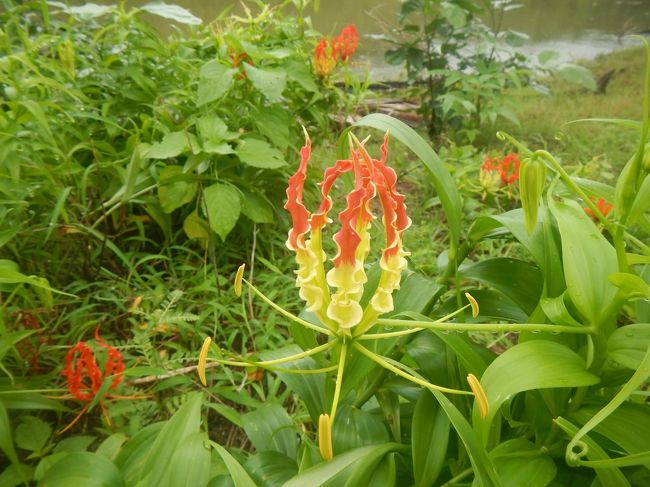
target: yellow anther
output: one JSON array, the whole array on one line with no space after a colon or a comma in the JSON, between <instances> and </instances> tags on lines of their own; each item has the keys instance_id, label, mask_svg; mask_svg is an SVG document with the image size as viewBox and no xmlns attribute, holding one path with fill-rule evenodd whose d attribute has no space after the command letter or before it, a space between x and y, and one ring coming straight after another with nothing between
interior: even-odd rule
<instances>
[{"instance_id":1,"label":"yellow anther","mask_svg":"<svg viewBox=\"0 0 650 487\"><path fill-rule=\"evenodd\" d=\"M207 337L204 341L200 351L198 364L197 371L201 382L203 386L207 386L206 376L205 375L207 354L212 341L210 337Z\"/></svg>"},{"instance_id":2,"label":"yellow anther","mask_svg":"<svg viewBox=\"0 0 650 487\"><path fill-rule=\"evenodd\" d=\"M331 422L329 414L321 414L319 418L319 428L318 435L319 449L322 457L326 462L333 458L332 435Z\"/></svg>"},{"instance_id":3,"label":"yellow anther","mask_svg":"<svg viewBox=\"0 0 650 487\"><path fill-rule=\"evenodd\" d=\"M474 393L475 399L478 405L481 418L485 418L489 412L489 402L486 393L479 381L474 375L470 373L467 377L468 384L469 384L472 391Z\"/></svg>"},{"instance_id":4,"label":"yellow anther","mask_svg":"<svg viewBox=\"0 0 650 487\"><path fill-rule=\"evenodd\" d=\"M235 278L234 285L234 289L236 296L240 297L242 293L242 285L243 275L245 268L245 264L242 264L238 269Z\"/></svg>"},{"instance_id":5,"label":"yellow anther","mask_svg":"<svg viewBox=\"0 0 650 487\"><path fill-rule=\"evenodd\" d=\"M479 307L478 303L474 297L466 291L465 295L469 302L471 306L472 310L472 317L475 318L478 316L479 312Z\"/></svg>"}]
</instances>

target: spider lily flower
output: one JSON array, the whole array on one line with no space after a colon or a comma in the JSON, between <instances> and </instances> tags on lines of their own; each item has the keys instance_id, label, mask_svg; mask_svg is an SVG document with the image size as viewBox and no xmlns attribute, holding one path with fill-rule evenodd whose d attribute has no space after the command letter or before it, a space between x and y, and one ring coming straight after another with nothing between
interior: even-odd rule
<instances>
[{"instance_id":1,"label":"spider lily flower","mask_svg":"<svg viewBox=\"0 0 650 487\"><path fill-rule=\"evenodd\" d=\"M350 142L350 158L339 160L325 171L320 187L322 199L318 210L312 215L303 204L303 192L308 162L311 154L311 143L307 133L305 145L301 150L301 161L297 172L289 179L286 208L291 215L293 224L286 245L295 252L298 265L296 284L308 310L315 313L324 325L336 333L342 330L347 334L356 326L355 335L361 334L373 325L379 315L393 310L392 291L398 289L402 271L406 266L405 252L402 245L402 234L410 226L411 220L407 215L403 197L396 189L397 178L394 170L385 164L388 150L388 133L384 137L379 160L371 158L363 144L351 135ZM383 212L383 224L386 236L386 244L379 262L382 272L374 294L365 310L361 307L360 301L367 279L364 267L365 260L370 250L370 238L369 229L374 218L370 203L377 197ZM322 249L322 230L331 220L327 217L333 205L330 191L337 178L344 173L353 173L355 185L346 198L346 206L339 214L340 229L333 237L338 251L332 259L333 267L326 273L324 267L326 256Z\"/></svg>"}]
</instances>

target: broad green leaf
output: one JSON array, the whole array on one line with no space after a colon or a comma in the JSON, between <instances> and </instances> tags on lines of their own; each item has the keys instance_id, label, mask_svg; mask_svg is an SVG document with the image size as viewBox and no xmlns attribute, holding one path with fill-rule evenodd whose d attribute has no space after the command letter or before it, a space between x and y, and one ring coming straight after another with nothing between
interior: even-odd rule
<instances>
[{"instance_id":1,"label":"broad green leaf","mask_svg":"<svg viewBox=\"0 0 650 487\"><path fill-rule=\"evenodd\" d=\"M160 483L156 484L156 487L204 487L208 482L210 478L211 456L206 444L208 443L207 435L202 432L193 432L181 442L176 445L175 450L169 462L169 475L163 478Z\"/></svg>"},{"instance_id":2,"label":"broad green leaf","mask_svg":"<svg viewBox=\"0 0 650 487\"><path fill-rule=\"evenodd\" d=\"M96 487L122 487L126 485L120 472L113 462L101 455L88 452L76 452L67 454L48 469L46 474L39 483L39 487L68 487L73 486Z\"/></svg>"},{"instance_id":3,"label":"broad green leaf","mask_svg":"<svg viewBox=\"0 0 650 487\"><path fill-rule=\"evenodd\" d=\"M171 473L171 462L178 446L194 433L198 432L200 427L200 414L202 398L202 394L196 393L189 396L188 400L165 424L153 443L140 473L140 479L148 478L148 485L152 487L160 485Z\"/></svg>"},{"instance_id":4,"label":"broad green leaf","mask_svg":"<svg viewBox=\"0 0 650 487\"><path fill-rule=\"evenodd\" d=\"M619 445L629 454L640 453L650 451L650 409L647 404L636 404L628 402L620 406L594 428L595 432L600 434ZM575 421L579 424L585 424L597 413L604 404L598 406L585 406L571 415L570 419ZM650 469L650 462L646 462L646 467Z\"/></svg>"},{"instance_id":5,"label":"broad green leaf","mask_svg":"<svg viewBox=\"0 0 650 487\"><path fill-rule=\"evenodd\" d=\"M641 299L650 300L650 286L640 277L635 274L622 272L618 272L608 276L608 280L619 289L619 296L626 300L631 299Z\"/></svg>"},{"instance_id":6,"label":"broad green leaf","mask_svg":"<svg viewBox=\"0 0 650 487\"><path fill-rule=\"evenodd\" d=\"M160 422L149 425L138 431L121 449L115 458L114 462L123 474L125 481L127 485L134 485L143 477L142 470L151 449L156 438L166 423Z\"/></svg>"},{"instance_id":7,"label":"broad green leaf","mask_svg":"<svg viewBox=\"0 0 650 487\"><path fill-rule=\"evenodd\" d=\"M514 395L527 390L553 388L586 386L598 383L599 378L588 371L582 358L567 347L556 342L544 340L531 340L516 345L497 357L488 367L481 378L481 384L487 395L489 406L489 412L486 418L481 419L476 404L473 413L473 422L477 430L481 432L482 441L486 444L492 423L503 404Z\"/></svg>"},{"instance_id":8,"label":"broad green leaf","mask_svg":"<svg viewBox=\"0 0 650 487\"><path fill-rule=\"evenodd\" d=\"M235 486L236 487L257 487L255 483L244 469L235 458L232 457L221 445L211 442L213 447L219 455L225 464L231 479Z\"/></svg>"},{"instance_id":9,"label":"broad green leaf","mask_svg":"<svg viewBox=\"0 0 650 487\"><path fill-rule=\"evenodd\" d=\"M614 361L627 368L635 370L640 366L650 343L650 324L646 323L636 323L623 326L617 329L610 335L607 345L607 355L610 360Z\"/></svg>"},{"instance_id":10,"label":"broad green leaf","mask_svg":"<svg viewBox=\"0 0 650 487\"><path fill-rule=\"evenodd\" d=\"M623 473L617 468L612 466L608 468L599 468L594 470L602 487L630 487L630 484ZM586 456L589 460L609 460L610 458L597 442L588 436L583 436L582 439L588 449ZM557 425L571 437L575 436L578 432L578 428L562 417L559 417L554 420Z\"/></svg>"},{"instance_id":11,"label":"broad green leaf","mask_svg":"<svg viewBox=\"0 0 650 487\"><path fill-rule=\"evenodd\" d=\"M56 453L61 452L71 452L86 451L88 448L97 438L96 436L84 435L74 436L65 439L57 443L57 444L53 451Z\"/></svg>"},{"instance_id":12,"label":"broad green leaf","mask_svg":"<svg viewBox=\"0 0 650 487\"><path fill-rule=\"evenodd\" d=\"M19 465L18 457L14 445L12 434L12 429L5 405L1 400L0 402L0 450L2 450L6 456L15 466Z\"/></svg>"},{"instance_id":13,"label":"broad green leaf","mask_svg":"<svg viewBox=\"0 0 650 487\"><path fill-rule=\"evenodd\" d=\"M568 295L566 290L563 294L554 298L543 298L540 303L544 313L549 319L551 323L559 325L574 326L582 326L570 313L566 305L565 299Z\"/></svg>"},{"instance_id":14,"label":"broad green leaf","mask_svg":"<svg viewBox=\"0 0 650 487\"><path fill-rule=\"evenodd\" d=\"M204 197L208 221L211 228L225 241L227 236L234 227L240 215L241 209L239 192L230 185L222 183L215 183L204 190Z\"/></svg>"},{"instance_id":15,"label":"broad green leaf","mask_svg":"<svg viewBox=\"0 0 650 487\"><path fill-rule=\"evenodd\" d=\"M503 485L494 465L489 457L487 452L474 431L463 415L444 394L438 391L430 390L448 417L466 450L469 456L474 472L475 477L482 487L499 487Z\"/></svg>"},{"instance_id":16,"label":"broad green leaf","mask_svg":"<svg viewBox=\"0 0 650 487\"><path fill-rule=\"evenodd\" d=\"M257 68L245 62L244 67L247 77L251 82L255 88L259 90L269 101L274 102L280 101L286 85L286 80L287 74L282 70Z\"/></svg>"},{"instance_id":17,"label":"broad green leaf","mask_svg":"<svg viewBox=\"0 0 650 487\"><path fill-rule=\"evenodd\" d=\"M505 487L519 487L524 485L528 487L546 487L555 478L557 470L553 459L540 448L529 441L522 438L519 438L503 442L493 449L489 454Z\"/></svg>"},{"instance_id":18,"label":"broad green leaf","mask_svg":"<svg viewBox=\"0 0 650 487\"><path fill-rule=\"evenodd\" d=\"M445 462L449 438L450 424L448 417L432 395L423 390L416 404L412 419L411 442L413 473L415 480L415 487L427 487L435 484Z\"/></svg>"},{"instance_id":19,"label":"broad green leaf","mask_svg":"<svg viewBox=\"0 0 650 487\"><path fill-rule=\"evenodd\" d=\"M466 17L466 13L465 9L451 2L442 2L441 7L441 13L442 15L452 27L457 29L465 26L467 21Z\"/></svg>"},{"instance_id":20,"label":"broad green leaf","mask_svg":"<svg viewBox=\"0 0 650 487\"><path fill-rule=\"evenodd\" d=\"M647 210L650 206L650 174L645 176L645 177L637 193L633 203L629 211L628 219L627 221L628 225L634 225ZM608 201L612 201L611 197Z\"/></svg>"},{"instance_id":21,"label":"broad green leaf","mask_svg":"<svg viewBox=\"0 0 650 487\"><path fill-rule=\"evenodd\" d=\"M298 468L296 461L275 451L259 452L249 457L246 463L246 469L251 475L258 485L266 487L282 487L286 481L297 474Z\"/></svg>"},{"instance_id":22,"label":"broad green leaf","mask_svg":"<svg viewBox=\"0 0 650 487\"><path fill-rule=\"evenodd\" d=\"M186 217L183 223L183 228L189 239L197 239L207 241L209 238L210 232L209 234L210 228L209 223L199 216L196 210L195 210Z\"/></svg>"},{"instance_id":23,"label":"broad green leaf","mask_svg":"<svg viewBox=\"0 0 650 487\"><path fill-rule=\"evenodd\" d=\"M129 438L123 433L118 432L111 435L104 440L99 446L96 451L97 454L104 456L110 460L114 460L117 456L122 446Z\"/></svg>"},{"instance_id":24,"label":"broad green leaf","mask_svg":"<svg viewBox=\"0 0 650 487\"><path fill-rule=\"evenodd\" d=\"M251 166L264 169L274 169L287 165L281 152L265 141L251 137L241 139L239 144L235 152L239 159L243 162Z\"/></svg>"},{"instance_id":25,"label":"broad green leaf","mask_svg":"<svg viewBox=\"0 0 650 487\"><path fill-rule=\"evenodd\" d=\"M530 314L537 306L542 290L542 278L539 268L521 260L503 257L482 260L474 264L463 266L459 269L459 277L467 279L473 279L493 287L507 296L520 306L523 310Z\"/></svg>"},{"instance_id":26,"label":"broad green leaf","mask_svg":"<svg viewBox=\"0 0 650 487\"><path fill-rule=\"evenodd\" d=\"M319 93L319 88L314 79L313 73L312 73L308 63L293 60L289 60L283 64L283 68L287 74L288 79L297 83L305 90L312 93Z\"/></svg>"},{"instance_id":27,"label":"broad green leaf","mask_svg":"<svg viewBox=\"0 0 650 487\"><path fill-rule=\"evenodd\" d=\"M232 86L234 82L234 76L238 71L235 69L230 69L216 60L212 60L203 65L200 70L200 77L198 85L197 102L197 106L201 106L219 99L225 95Z\"/></svg>"},{"instance_id":28,"label":"broad green leaf","mask_svg":"<svg viewBox=\"0 0 650 487\"><path fill-rule=\"evenodd\" d=\"M158 197L162 208L165 213L171 213L176 209L194 200L198 189L198 185L193 174L184 174L181 166L175 165L170 165L160 171L160 178L158 184Z\"/></svg>"},{"instance_id":29,"label":"broad green leaf","mask_svg":"<svg viewBox=\"0 0 650 487\"><path fill-rule=\"evenodd\" d=\"M607 241L581 207L572 201L556 202L550 199L550 209L558 224L562 242L562 259L568 294L576 308L590 323L597 323L601 313L611 301L616 293L616 289L608 280L608 276L618 271L616 253L611 244Z\"/></svg>"},{"instance_id":30,"label":"broad green leaf","mask_svg":"<svg viewBox=\"0 0 650 487\"><path fill-rule=\"evenodd\" d=\"M16 427L15 436L16 445L25 450L36 452L40 452L46 444L52 433L52 427L46 422L36 417L27 415L21 417L21 423Z\"/></svg>"},{"instance_id":31,"label":"broad green leaf","mask_svg":"<svg viewBox=\"0 0 650 487\"><path fill-rule=\"evenodd\" d=\"M194 15L187 9L175 4L167 4L163 2L154 2L148 3L139 8L149 13L187 25L198 25L202 24L202 20Z\"/></svg>"},{"instance_id":32,"label":"broad green leaf","mask_svg":"<svg viewBox=\"0 0 650 487\"><path fill-rule=\"evenodd\" d=\"M241 416L241 421L244 431L255 448L257 452L274 451L281 453L290 458L295 458L297 454L298 439L296 432L296 426L283 407L276 403L270 403Z\"/></svg>"},{"instance_id":33,"label":"broad green leaf","mask_svg":"<svg viewBox=\"0 0 650 487\"><path fill-rule=\"evenodd\" d=\"M399 120L384 114L370 114L355 122L354 126L361 126L370 127L389 132L391 137L395 138L416 154L425 166L431 181L439 196L447 219L450 235L450 258L455 259L459 243L462 214L462 205L455 181L453 180L444 164L428 143L415 131ZM346 132L339 139L339 148L347 144Z\"/></svg>"},{"instance_id":34,"label":"broad green leaf","mask_svg":"<svg viewBox=\"0 0 650 487\"><path fill-rule=\"evenodd\" d=\"M241 189L243 198L242 201L242 213L251 220L256 223L272 223L275 221L273 208L269 202L258 192Z\"/></svg>"},{"instance_id":35,"label":"broad green leaf","mask_svg":"<svg viewBox=\"0 0 650 487\"><path fill-rule=\"evenodd\" d=\"M189 151L191 141L193 147L197 147L198 145L193 135L187 133L183 131L179 131L166 134L161 141L152 145L149 149L145 151L142 157L146 159L168 159Z\"/></svg>"},{"instance_id":36,"label":"broad green leaf","mask_svg":"<svg viewBox=\"0 0 650 487\"><path fill-rule=\"evenodd\" d=\"M382 444L389 442L389 435L385 425L380 414L372 414L367 411L350 406L346 404L341 404L339 408L332 426L333 448L335 455L364 446L374 444Z\"/></svg>"},{"instance_id":37,"label":"broad green leaf","mask_svg":"<svg viewBox=\"0 0 650 487\"><path fill-rule=\"evenodd\" d=\"M366 446L337 455L330 461L321 463L302 472L285 483L283 487L295 487L320 486L332 482L330 485L344 485L346 477L351 474L350 469L362 469L367 470L377 458L380 458L393 451L399 451L404 448L401 444L390 443Z\"/></svg>"},{"instance_id":38,"label":"broad green leaf","mask_svg":"<svg viewBox=\"0 0 650 487\"><path fill-rule=\"evenodd\" d=\"M290 143L290 133L289 128L292 124L291 117L288 111L283 107L279 105L265 107L257 107L251 111L251 116L259 132L274 143L274 145L282 150L286 150Z\"/></svg>"},{"instance_id":39,"label":"broad green leaf","mask_svg":"<svg viewBox=\"0 0 650 487\"><path fill-rule=\"evenodd\" d=\"M597 91L597 86L596 81L592 72L586 67L574 64L566 64L557 70L557 73L564 79L570 82L578 84L592 91Z\"/></svg>"}]
</instances>

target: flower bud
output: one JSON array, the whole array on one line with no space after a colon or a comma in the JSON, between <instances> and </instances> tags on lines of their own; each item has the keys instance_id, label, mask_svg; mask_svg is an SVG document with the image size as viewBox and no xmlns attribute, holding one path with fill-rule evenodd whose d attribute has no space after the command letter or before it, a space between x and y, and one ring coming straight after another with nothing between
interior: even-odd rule
<instances>
[{"instance_id":1,"label":"flower bud","mask_svg":"<svg viewBox=\"0 0 650 487\"><path fill-rule=\"evenodd\" d=\"M524 159L520 169L520 197L524 214L525 224L527 232L531 234L536 224L539 204L545 185L547 168L543 160L535 157Z\"/></svg>"}]
</instances>

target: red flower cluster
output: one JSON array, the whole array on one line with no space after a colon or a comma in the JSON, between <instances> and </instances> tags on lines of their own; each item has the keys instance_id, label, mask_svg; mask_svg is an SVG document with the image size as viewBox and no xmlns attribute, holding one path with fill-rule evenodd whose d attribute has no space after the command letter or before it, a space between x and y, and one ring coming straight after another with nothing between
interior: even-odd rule
<instances>
[{"instance_id":1,"label":"red flower cluster","mask_svg":"<svg viewBox=\"0 0 650 487\"><path fill-rule=\"evenodd\" d=\"M98 364L94 350L81 340L66 354L66 364L63 374L67 379L67 385L69 392L82 401L91 401L96 395L107 378L114 375L109 390L114 390L122 380L122 373L125 368L121 354L116 348L109 345L99 336L99 327L95 332L95 338L98 346L106 349L106 360L103 373Z\"/></svg>"},{"instance_id":2,"label":"red flower cluster","mask_svg":"<svg viewBox=\"0 0 650 487\"><path fill-rule=\"evenodd\" d=\"M358 45L358 33L354 24L350 24L343 28L339 36L334 39L335 50L341 61L346 62L356 50Z\"/></svg>"},{"instance_id":3,"label":"red flower cluster","mask_svg":"<svg viewBox=\"0 0 650 487\"><path fill-rule=\"evenodd\" d=\"M609 203L603 198L599 198L597 201L592 196L592 200L596 203L597 208L604 217L607 217L613 208L613 205ZM596 221L598 221L598 218L592 210L591 208L585 207L584 210L586 214Z\"/></svg>"},{"instance_id":4,"label":"red flower cluster","mask_svg":"<svg viewBox=\"0 0 650 487\"><path fill-rule=\"evenodd\" d=\"M481 171L490 172L498 172L503 185L510 185L516 182L519 177L520 161L515 153L505 155L502 159L495 158L491 158L486 155L484 158L484 162L481 168Z\"/></svg>"},{"instance_id":5,"label":"red flower cluster","mask_svg":"<svg viewBox=\"0 0 650 487\"><path fill-rule=\"evenodd\" d=\"M344 27L339 35L333 39L326 37L320 39L315 48L313 62L314 70L317 75L323 77L328 76L334 69L339 60L346 63L356 50L358 45L358 35L357 30L354 24L350 24Z\"/></svg>"}]
</instances>

